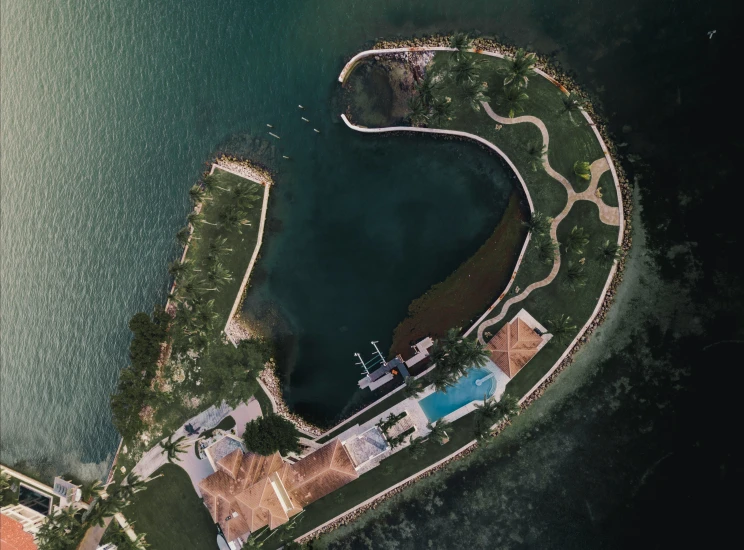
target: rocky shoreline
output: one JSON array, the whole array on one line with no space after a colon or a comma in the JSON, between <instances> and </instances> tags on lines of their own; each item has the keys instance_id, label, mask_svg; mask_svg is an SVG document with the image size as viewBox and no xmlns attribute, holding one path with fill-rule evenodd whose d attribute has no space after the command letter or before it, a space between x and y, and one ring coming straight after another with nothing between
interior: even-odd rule
<instances>
[{"instance_id":1,"label":"rocky shoreline","mask_svg":"<svg viewBox=\"0 0 744 550\"><path fill-rule=\"evenodd\" d=\"M275 370L275 366L272 364L261 371L259 378L266 390L270 393L276 408L274 412L279 415L295 424L299 430L304 431L317 437L325 433L320 428L308 422L298 415L291 412L283 399L281 382L278 377Z\"/></svg>"},{"instance_id":2,"label":"rocky shoreline","mask_svg":"<svg viewBox=\"0 0 744 550\"><path fill-rule=\"evenodd\" d=\"M602 117L597 114L589 100L589 96L579 88L571 77L549 65L545 56L537 56L538 60L537 67L555 80L563 90L569 89L588 101L583 108L592 119L604 141L616 169L621 195L620 199L624 218L624 226L621 244L622 253L607 291L596 314L568 354L545 380L521 401L520 410L524 410L537 400L567 367L573 362L573 358L594 332L603 322L615 298L619 284L622 282L627 254L632 244L632 187L622 166L617 161L617 149ZM363 506L338 518L323 528L298 538L297 542L306 542L353 522L367 511L375 508L385 501L399 494L411 485L448 467L452 462L459 460L472 453L480 444L474 443L435 467L425 471ZM411 47L449 47L449 36L434 36L429 38L389 41L382 41L375 44L372 49L385 49ZM516 52L516 47L502 44L490 39L478 38L473 41L476 51L490 51L510 55ZM498 424L490 436L497 437L511 422L506 420Z\"/></svg>"}]
</instances>

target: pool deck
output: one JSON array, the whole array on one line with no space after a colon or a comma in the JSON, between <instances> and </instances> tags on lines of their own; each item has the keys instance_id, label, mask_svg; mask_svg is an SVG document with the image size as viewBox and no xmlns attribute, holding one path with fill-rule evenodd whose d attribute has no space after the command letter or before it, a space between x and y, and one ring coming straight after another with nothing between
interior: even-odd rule
<instances>
[{"instance_id":1,"label":"pool deck","mask_svg":"<svg viewBox=\"0 0 744 550\"><path fill-rule=\"evenodd\" d=\"M504 393L506 386L510 380L508 376L491 361L489 360L487 364L482 368L493 373L496 387L492 396L498 401ZM471 402L442 417L448 422L452 422L475 410L475 405L483 402L479 399ZM417 402L437 392L432 385L428 387L417 397Z\"/></svg>"},{"instance_id":2,"label":"pool deck","mask_svg":"<svg viewBox=\"0 0 744 550\"><path fill-rule=\"evenodd\" d=\"M407 412L415 429L412 437L417 438L428 435L430 430L426 427L429 421L416 398L407 398L374 418L362 424L357 424L336 436L342 443L359 435L374 427L383 419L392 414L396 415L402 412ZM371 459L357 468L357 473L360 475L370 470L379 465L381 461L395 453L406 448L409 444L407 439L407 441L394 449L389 449Z\"/></svg>"}]
</instances>

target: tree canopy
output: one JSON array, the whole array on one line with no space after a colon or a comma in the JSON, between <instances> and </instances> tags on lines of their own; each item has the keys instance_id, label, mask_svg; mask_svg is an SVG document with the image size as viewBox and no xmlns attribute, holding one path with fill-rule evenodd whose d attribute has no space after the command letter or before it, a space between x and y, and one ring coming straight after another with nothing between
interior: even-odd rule
<instances>
[{"instance_id":1,"label":"tree canopy","mask_svg":"<svg viewBox=\"0 0 744 550\"><path fill-rule=\"evenodd\" d=\"M488 360L489 354L485 348L475 339L464 339L459 336L459 328L454 328L447 331L446 335L435 342L430 354L432 361L436 366L434 373L434 383L437 390L443 390L455 384L457 380L471 368L484 366Z\"/></svg>"},{"instance_id":2,"label":"tree canopy","mask_svg":"<svg viewBox=\"0 0 744 550\"><path fill-rule=\"evenodd\" d=\"M121 372L116 391L111 397L110 401L114 424L121 435L127 440L133 439L145 427L139 415L151 395L151 382L156 374L161 348L161 343L165 341L170 316L160 308L156 308L152 316L142 312L135 314L129 322L129 327L134 336L130 345L130 356L131 364Z\"/></svg>"},{"instance_id":3,"label":"tree canopy","mask_svg":"<svg viewBox=\"0 0 744 550\"><path fill-rule=\"evenodd\" d=\"M278 451L283 455L292 452L299 452L301 448L299 441L300 434L295 427L293 423L275 414L271 414L256 419L246 424L246 428L243 436L247 450L266 456Z\"/></svg>"},{"instance_id":4,"label":"tree canopy","mask_svg":"<svg viewBox=\"0 0 744 550\"><path fill-rule=\"evenodd\" d=\"M227 343L211 344L200 363L202 385L204 391L212 391L217 403L224 399L230 406L234 406L254 395L258 388L256 378L270 357L270 346L261 339L243 340L237 347Z\"/></svg>"}]
</instances>

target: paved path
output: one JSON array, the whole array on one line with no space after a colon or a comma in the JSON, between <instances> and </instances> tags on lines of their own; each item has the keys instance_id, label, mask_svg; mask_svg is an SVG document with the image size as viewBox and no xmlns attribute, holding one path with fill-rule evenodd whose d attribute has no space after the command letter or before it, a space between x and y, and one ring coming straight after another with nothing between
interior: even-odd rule
<instances>
[{"instance_id":1,"label":"paved path","mask_svg":"<svg viewBox=\"0 0 744 550\"><path fill-rule=\"evenodd\" d=\"M481 103L489 117L501 124L532 123L541 131L543 141L544 151L542 162L545 172L561 184L568 194L567 202L563 210L553 219L550 229L550 235L552 240L557 243L557 228L570 211L577 200L586 200L598 205L600 221L609 225L620 225L620 219L619 208L606 205L596 194L598 183L602 174L609 169L609 164L604 156L594 161L590 166L591 178L589 187L581 193L576 193L566 178L551 167L549 163L549 133L544 123L538 118L533 116L503 117L496 114L487 102ZM511 305L523 301L535 290L549 285L555 278L560 270L561 262L560 251L556 256L550 273L542 280L531 284L519 294L504 302L500 314L483 322L478 326L477 333L478 340L482 344L486 344L483 334L487 328L501 321L506 315Z\"/></svg>"}]
</instances>

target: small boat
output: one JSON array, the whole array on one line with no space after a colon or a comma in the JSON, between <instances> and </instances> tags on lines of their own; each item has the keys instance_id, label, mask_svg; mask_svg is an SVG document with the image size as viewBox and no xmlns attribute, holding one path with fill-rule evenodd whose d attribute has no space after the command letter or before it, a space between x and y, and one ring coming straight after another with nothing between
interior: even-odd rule
<instances>
[{"instance_id":1,"label":"small boat","mask_svg":"<svg viewBox=\"0 0 744 550\"><path fill-rule=\"evenodd\" d=\"M299 105L297 106L301 109L305 109L305 107L301 105Z\"/></svg>"},{"instance_id":2,"label":"small boat","mask_svg":"<svg viewBox=\"0 0 744 550\"><path fill-rule=\"evenodd\" d=\"M272 128L274 127L270 124L266 124L267 127Z\"/></svg>"},{"instance_id":3,"label":"small boat","mask_svg":"<svg viewBox=\"0 0 744 550\"><path fill-rule=\"evenodd\" d=\"M269 132L269 134L277 139L281 139L280 136L277 135L271 132Z\"/></svg>"},{"instance_id":4,"label":"small boat","mask_svg":"<svg viewBox=\"0 0 744 550\"><path fill-rule=\"evenodd\" d=\"M285 155L281 156L285 159L290 159L290 157Z\"/></svg>"},{"instance_id":5,"label":"small boat","mask_svg":"<svg viewBox=\"0 0 744 550\"><path fill-rule=\"evenodd\" d=\"M318 129L314 128L313 130L317 133L319 134L320 132Z\"/></svg>"},{"instance_id":6,"label":"small boat","mask_svg":"<svg viewBox=\"0 0 744 550\"><path fill-rule=\"evenodd\" d=\"M305 118L306 117L301 117L302 120L306 122L309 122L309 119Z\"/></svg>"}]
</instances>

